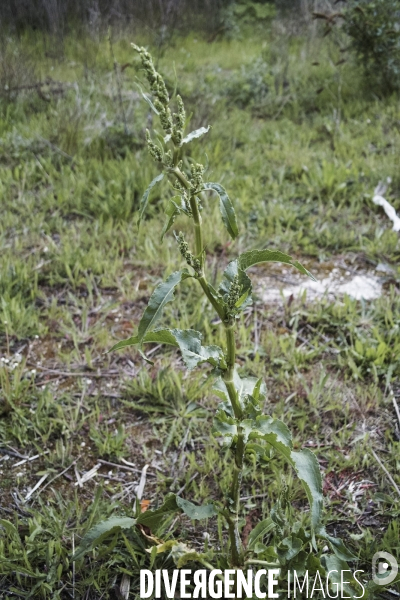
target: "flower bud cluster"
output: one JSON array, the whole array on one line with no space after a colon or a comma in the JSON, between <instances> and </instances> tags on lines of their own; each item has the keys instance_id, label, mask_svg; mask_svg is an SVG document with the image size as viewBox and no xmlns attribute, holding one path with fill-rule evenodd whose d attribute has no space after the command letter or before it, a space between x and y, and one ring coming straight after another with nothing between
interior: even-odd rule
<instances>
[{"instance_id":1,"label":"flower bud cluster","mask_svg":"<svg viewBox=\"0 0 400 600\"><path fill-rule=\"evenodd\" d=\"M162 162L163 156L162 157L162 152L159 146L156 145L152 140L150 134L148 130L146 130L146 138L147 142L148 150L153 159L157 162Z\"/></svg>"},{"instance_id":2,"label":"flower bud cluster","mask_svg":"<svg viewBox=\"0 0 400 600\"><path fill-rule=\"evenodd\" d=\"M177 98L178 112L173 114L173 116L175 123L172 129L172 133L171 137L175 145L180 146L182 142L185 123L186 115L183 102L181 96L178 95Z\"/></svg>"},{"instance_id":3,"label":"flower bud cluster","mask_svg":"<svg viewBox=\"0 0 400 600\"><path fill-rule=\"evenodd\" d=\"M235 305L241 296L242 286L239 282L239 276L235 275L232 281L226 301L230 314L235 310Z\"/></svg>"},{"instance_id":4,"label":"flower bud cluster","mask_svg":"<svg viewBox=\"0 0 400 600\"><path fill-rule=\"evenodd\" d=\"M169 95L164 81L161 75L156 71L150 54L142 47L133 46L139 52L143 68L151 87L151 90L155 97L154 106L159 113L161 124L164 130L167 134L172 132L172 116L169 107Z\"/></svg>"},{"instance_id":5,"label":"flower bud cluster","mask_svg":"<svg viewBox=\"0 0 400 600\"><path fill-rule=\"evenodd\" d=\"M178 233L177 239L179 247L179 250L181 254L186 261L188 265L192 267L197 273L201 271L201 266L200 261L196 258L194 258L193 254L189 251L189 247L187 243L184 238L184 234L181 232Z\"/></svg>"},{"instance_id":6,"label":"flower bud cluster","mask_svg":"<svg viewBox=\"0 0 400 600\"><path fill-rule=\"evenodd\" d=\"M191 194L199 193L202 189L203 184L203 180L204 166L198 163L191 165L191 179L190 177Z\"/></svg>"},{"instance_id":7,"label":"flower bud cluster","mask_svg":"<svg viewBox=\"0 0 400 600\"><path fill-rule=\"evenodd\" d=\"M186 116L182 98L177 95L177 101L178 111L172 115L169 106L170 98L164 81L161 75L156 71L150 54L142 47L140 48L134 45L135 50L139 52L142 64L146 77L150 84L151 90L154 96L154 107L158 112L162 128L167 135L171 135L171 138L175 145L180 146L183 138L183 133Z\"/></svg>"}]
</instances>

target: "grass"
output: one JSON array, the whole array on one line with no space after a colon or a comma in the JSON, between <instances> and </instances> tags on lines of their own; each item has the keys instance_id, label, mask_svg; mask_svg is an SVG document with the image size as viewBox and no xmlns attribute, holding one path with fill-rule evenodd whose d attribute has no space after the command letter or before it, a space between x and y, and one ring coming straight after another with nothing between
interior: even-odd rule
<instances>
[{"instance_id":1,"label":"grass","mask_svg":"<svg viewBox=\"0 0 400 600\"><path fill-rule=\"evenodd\" d=\"M136 85L139 70L125 35L114 42L114 54L122 70L119 91L107 40L69 37L53 58L46 57L42 38L33 34L7 43L22 58L29 50L37 80L53 79L40 89L2 97L0 104L0 188L2 197L0 299L0 464L1 486L0 590L2 597L79 598L118 597L123 576L129 577L132 597L136 597L139 566L149 565L144 548L152 542L137 532L115 541L111 554L102 550L72 565L72 549L92 525L111 513L130 515L144 465L150 464L142 499L155 508L169 490L195 501L223 495L228 485L223 467L226 457L216 441L206 437L217 402L201 371L186 376L177 353L152 348L153 367L144 364L134 350L109 355L105 350L133 331L155 283L176 268L176 245L171 235L160 248L161 223L158 206L168 192L162 185L152 197L149 215L153 235L135 229L135 215L140 197L156 170L145 148L144 128L151 117ZM366 87L351 61L337 68L340 40L284 38L270 32L266 39L223 40L209 44L194 35L176 41L160 60L159 66L193 112L191 126L214 125L208 137L193 147L193 155L215 166L208 179L223 182L244 222L237 248L278 247L300 258L320 278L335 264L361 272L385 264L384 294L376 300L290 298L277 303L264 303L261 293L241 322L239 359L244 373L266 376L268 386L267 412L283 419L294 433L295 445L314 448L323 470L329 528L344 537L359 558L357 567L370 572L373 553L382 549L400 557L398 524L400 500L387 472L400 487L399 456L400 433L394 404L399 397L400 311L399 236L370 198L379 180L393 179L387 197L399 211L400 110L397 97L383 99ZM248 465L243 500L243 527L266 514L284 488L274 460L260 470ZM205 338L219 335L207 304L194 303L190 283L179 291L188 313L181 316L177 303L168 305L164 322L205 331ZM157 535L166 539L174 533L196 547L203 547L205 528L214 547L227 542L221 524L210 522L196 529L181 516L176 522L168 521ZM215 238L225 238L217 215L205 233L207 248L218 251L218 261L209 258L210 273L216 273L233 255L229 241L215 249ZM296 480L286 471L295 512L301 513L306 502ZM97 475L79 486L81 476L98 464ZM46 475L44 482L25 500L31 489Z\"/></svg>"}]
</instances>

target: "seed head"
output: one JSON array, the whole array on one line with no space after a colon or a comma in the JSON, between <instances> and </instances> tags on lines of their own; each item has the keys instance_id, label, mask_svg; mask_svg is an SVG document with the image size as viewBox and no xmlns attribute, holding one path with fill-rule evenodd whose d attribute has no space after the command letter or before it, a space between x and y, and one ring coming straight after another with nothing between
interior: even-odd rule
<instances>
[{"instance_id":1,"label":"seed head","mask_svg":"<svg viewBox=\"0 0 400 600\"><path fill-rule=\"evenodd\" d=\"M162 162L163 157L162 156L162 152L160 148L152 141L150 134L148 130L146 130L146 138L147 142L148 150L153 159L157 162Z\"/></svg>"},{"instance_id":2,"label":"seed head","mask_svg":"<svg viewBox=\"0 0 400 600\"><path fill-rule=\"evenodd\" d=\"M226 302L228 307L230 311L234 311L236 302L239 300L243 286L239 282L239 276L235 275L233 279L230 287L228 296Z\"/></svg>"},{"instance_id":3,"label":"seed head","mask_svg":"<svg viewBox=\"0 0 400 600\"><path fill-rule=\"evenodd\" d=\"M192 194L201 191L203 182L203 178L204 166L198 163L191 165L191 177L190 182Z\"/></svg>"},{"instance_id":4,"label":"seed head","mask_svg":"<svg viewBox=\"0 0 400 600\"><path fill-rule=\"evenodd\" d=\"M195 258L189 250L189 246L185 240L183 232L179 232L177 239L180 253L186 261L188 265L192 267L196 272L196 273L200 272L201 268L201 264L199 259Z\"/></svg>"}]
</instances>

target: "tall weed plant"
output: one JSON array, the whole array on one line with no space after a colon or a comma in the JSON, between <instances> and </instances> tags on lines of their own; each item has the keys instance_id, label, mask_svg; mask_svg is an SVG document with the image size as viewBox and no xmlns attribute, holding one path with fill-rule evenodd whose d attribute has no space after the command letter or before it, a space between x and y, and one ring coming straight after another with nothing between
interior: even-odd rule
<instances>
[{"instance_id":1,"label":"tall weed plant","mask_svg":"<svg viewBox=\"0 0 400 600\"><path fill-rule=\"evenodd\" d=\"M229 539L227 552L207 549L202 553L177 540L156 542L154 553L170 553L179 569L189 562L200 563L211 569L225 564L236 570L248 569L255 565L279 568L282 586L286 582L290 568L314 573L347 570L347 561L355 558L339 539L328 534L323 523L323 502L321 474L316 456L308 449L294 450L290 431L284 423L263 412L267 391L262 379L242 376L238 365L235 332L242 313L252 302L252 283L247 273L250 268L261 263L276 262L293 267L306 276L313 277L299 262L277 250L264 249L245 252L230 262L222 274L217 288L210 283L207 272L206 248L203 239L203 223L207 218L208 204L216 199L219 203L221 218L231 240L237 239L239 228L234 207L222 184L205 180L205 167L191 159L186 150L192 142L208 133L210 127L202 127L185 135L186 115L182 99L177 95L173 104L163 78L155 69L150 54L144 49L135 46L152 93L143 95L160 122L161 132L146 133L149 153L161 171L149 185L141 201L138 224L148 228L148 235L152 236L149 224L144 219L151 191L164 179L168 180L172 193L165 206L166 217L162 238L171 230L177 217L184 217L193 228L194 246L190 245L182 232L174 232L178 252L186 266L172 273L156 287L141 318L136 335L116 344L113 351L136 345L144 361L151 363L144 350L147 343L165 344L179 348L187 369L191 370L205 364L209 365L215 393L222 400L214 417L213 433L230 450L231 460L225 465L229 473L230 486L224 499L216 499L199 506L173 493L168 494L158 509L141 512L139 502L134 517L116 517L100 523L84 537L75 555L76 560L117 530L146 525L151 529L157 528L171 513L183 513L193 521L216 518L225 522ZM286 472L284 461L295 471L302 484L310 507L308 528L294 518L287 491L278 499L268 518L258 523L252 531L245 548L241 536L241 484L245 465L256 461L260 467L279 456L282 475ZM173 301L175 289L191 278L198 283L199 297L204 294L214 310L225 335L225 346L203 345L201 332L190 329L183 330L156 327L166 304ZM352 581L341 585L353 596ZM331 551L322 553L322 549L327 543ZM331 582L340 585L340 578ZM268 536L269 545L262 544Z\"/></svg>"}]
</instances>

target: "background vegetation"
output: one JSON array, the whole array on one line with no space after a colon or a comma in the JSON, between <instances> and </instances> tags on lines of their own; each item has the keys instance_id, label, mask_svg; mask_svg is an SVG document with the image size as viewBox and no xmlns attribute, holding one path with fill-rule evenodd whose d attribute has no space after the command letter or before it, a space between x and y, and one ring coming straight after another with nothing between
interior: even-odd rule
<instances>
[{"instance_id":1,"label":"background vegetation","mask_svg":"<svg viewBox=\"0 0 400 600\"><path fill-rule=\"evenodd\" d=\"M242 319L240 334L242 373L265 377L269 383L265 411L284 420L294 433L296 446L313 447L323 469L330 530L342 536L359 558L356 566L370 573L373 552L384 549L399 557L400 464L399 455L400 271L399 236L384 213L371 201L377 183L392 178L386 197L400 211L400 112L396 85L382 86L381 69L363 63L363 54L347 49L356 42L335 12L347 10L343 5L305 5L292 13L268 3L211 3L206 22L194 13L207 3L193 3L190 15L183 3L36 3L14 2L2 3L0 13L4 30L0 50L0 354L0 484L0 593L6 598L108 598L136 596L139 567L148 563L149 531L114 540L108 552L95 552L87 559L71 564L73 549L91 525L112 513L130 515L139 488L143 508L157 506L169 489L196 502L226 491L219 448L205 437L217 401L201 375L184 377L177 353L152 348L153 367L146 366L134 350L108 355L111 345L134 331L145 302L157 282L176 267L174 240L167 237L161 247L158 208L168 190L162 186L153 194L149 213L153 234L137 233L135 222L140 196L157 170L147 153L144 131L152 116L137 84L142 76L129 42L149 45L172 91L177 87L191 113L191 128L212 124L212 132L193 149L193 157L215 166L209 179L222 181L246 224L239 240L239 252L252 247L277 247L297 257L321 280L336 268L341 276L365 274L380 278L384 293L370 302L328 295L315 301L305 294L275 301L264 290L290 275L269 268L259 282L258 299ZM243 498L243 534L268 512L286 485L274 475L274 460L263 473L249 468L246 474L247 493ZM189 309L183 323L175 305L168 305L166 321L215 334L208 306L194 302L189 285L178 292ZM202 532L183 516L153 533L166 539L174 533L200 549L205 542ZM230 243L214 248L215 236L225 237L218 217L205 233L208 249L217 251L219 268L231 259ZM288 470L286 479L296 515L307 505L300 488ZM224 545L227 533L212 520L206 526L207 544ZM124 6L143 12L125 20ZM256 323L256 336L248 339L248 323ZM94 468L96 475L85 482L84 475ZM312 21L308 8L322 17ZM383 53L397 64L396 53Z\"/></svg>"}]
</instances>

